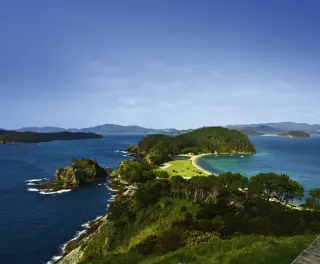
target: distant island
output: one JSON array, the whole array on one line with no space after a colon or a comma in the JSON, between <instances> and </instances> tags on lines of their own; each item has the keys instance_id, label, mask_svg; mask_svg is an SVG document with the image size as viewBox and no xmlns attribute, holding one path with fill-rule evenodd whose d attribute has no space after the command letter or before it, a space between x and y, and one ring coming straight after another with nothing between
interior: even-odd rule
<instances>
[{"instance_id":1,"label":"distant island","mask_svg":"<svg viewBox=\"0 0 320 264\"><path fill-rule=\"evenodd\" d=\"M235 129L248 136L264 136L262 135L269 136L282 136L291 138L302 137L308 137L312 136L308 132L300 130L293 130L285 131L280 129L265 125L259 125L257 126L239 126L241 127L234 126L230 126L229 125L230 129Z\"/></svg>"},{"instance_id":2,"label":"distant island","mask_svg":"<svg viewBox=\"0 0 320 264\"><path fill-rule=\"evenodd\" d=\"M245 129L251 129L264 134L275 134L283 132L294 131L303 131L307 132L311 134L320 132L320 124L294 123L296 122L280 122L276 123L268 123L250 124L234 125L230 125L226 126L227 128L232 129L242 130Z\"/></svg>"},{"instance_id":3,"label":"distant island","mask_svg":"<svg viewBox=\"0 0 320 264\"><path fill-rule=\"evenodd\" d=\"M70 140L91 139L95 139L102 138L103 136L93 133L89 133L79 132L75 133L71 132L46 133L28 132L21 132L4 130L0 130L0 144L6 144L27 143L31 143L48 142L56 140Z\"/></svg>"},{"instance_id":4,"label":"distant island","mask_svg":"<svg viewBox=\"0 0 320 264\"><path fill-rule=\"evenodd\" d=\"M280 133L277 135L291 138L297 138L310 137L312 136L308 133L303 131L287 131L289 132Z\"/></svg>"}]
</instances>

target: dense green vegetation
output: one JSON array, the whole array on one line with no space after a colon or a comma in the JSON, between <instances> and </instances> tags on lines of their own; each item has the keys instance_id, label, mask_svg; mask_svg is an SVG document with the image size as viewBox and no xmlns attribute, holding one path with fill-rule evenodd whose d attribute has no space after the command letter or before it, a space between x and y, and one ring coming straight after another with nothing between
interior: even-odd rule
<instances>
[{"instance_id":1,"label":"dense green vegetation","mask_svg":"<svg viewBox=\"0 0 320 264\"><path fill-rule=\"evenodd\" d=\"M254 235L247 235L245 236L236 237L230 240L224 240L208 243L204 243L197 245L189 245L176 251L167 254L142 261L141 264L175 264L179 263L208 264L234 263L241 264L246 264L250 263L259 264L290 264L295 258L301 252L315 239L316 235L302 235L290 237L282 237L278 238L274 237L269 237Z\"/></svg>"},{"instance_id":2,"label":"dense green vegetation","mask_svg":"<svg viewBox=\"0 0 320 264\"><path fill-rule=\"evenodd\" d=\"M140 156L145 157L148 162L157 165L167 161L173 156L179 154L194 153L192 154L209 153L255 153L255 149L247 136L238 131L220 127L208 127L199 129L173 137L171 136L158 134L154 135L149 135L140 141L137 146L130 146L128 150L135 153Z\"/></svg>"},{"instance_id":3,"label":"dense green vegetation","mask_svg":"<svg viewBox=\"0 0 320 264\"><path fill-rule=\"evenodd\" d=\"M138 182L146 182L146 181L154 179L156 176L156 174L148 164L134 160L126 160L128 161L121 162L121 163L117 169L113 172L113 175L117 175L118 176L123 180L129 183Z\"/></svg>"},{"instance_id":4,"label":"dense green vegetation","mask_svg":"<svg viewBox=\"0 0 320 264\"><path fill-rule=\"evenodd\" d=\"M48 142L56 140L70 140L87 139L91 139L102 138L102 136L97 134L91 133L84 133L80 132L74 133L70 132L48 133L25 132L8 131L4 130L0 130L0 144L24 143L29 143Z\"/></svg>"},{"instance_id":5,"label":"dense green vegetation","mask_svg":"<svg viewBox=\"0 0 320 264\"><path fill-rule=\"evenodd\" d=\"M308 133L303 131L287 131L289 132L279 133L280 136L291 137L308 137L312 136Z\"/></svg>"},{"instance_id":6,"label":"dense green vegetation","mask_svg":"<svg viewBox=\"0 0 320 264\"><path fill-rule=\"evenodd\" d=\"M121 179L131 185L136 185L136 191L129 196L119 195L115 201L110 204L107 219L95 233L86 241L80 245L84 253L81 263L99 264L104 263L177 263L181 262L190 263L290 263L315 237L320 231L320 212L308 210L296 210L277 202L270 202L269 198L275 198L285 203L293 199L300 199L303 193L303 187L286 175L270 173L260 174L249 179L241 175L228 172L219 176L193 177L187 180L179 176L174 176L169 179L155 179L156 174L151 167L143 161L124 161L111 177L110 181ZM320 191L316 191L311 194L318 200Z\"/></svg>"}]
</instances>

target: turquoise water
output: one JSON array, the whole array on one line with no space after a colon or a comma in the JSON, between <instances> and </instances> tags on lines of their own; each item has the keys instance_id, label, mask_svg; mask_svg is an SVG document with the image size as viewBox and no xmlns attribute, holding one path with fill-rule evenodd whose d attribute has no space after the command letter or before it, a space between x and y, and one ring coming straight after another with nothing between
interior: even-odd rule
<instances>
[{"instance_id":1,"label":"turquoise water","mask_svg":"<svg viewBox=\"0 0 320 264\"><path fill-rule=\"evenodd\" d=\"M252 136L250 139L256 147L257 154L250 155L246 155L242 158L238 155L231 156L227 155L213 156L213 155L201 157L198 161L200 166L212 172L221 173L229 171L234 172L238 172L243 175L250 177L262 172L272 172L288 174L291 178L302 184L305 188L306 192L313 188L320 188L320 135L314 135L310 138L300 138L266 137Z\"/></svg>"}]
</instances>

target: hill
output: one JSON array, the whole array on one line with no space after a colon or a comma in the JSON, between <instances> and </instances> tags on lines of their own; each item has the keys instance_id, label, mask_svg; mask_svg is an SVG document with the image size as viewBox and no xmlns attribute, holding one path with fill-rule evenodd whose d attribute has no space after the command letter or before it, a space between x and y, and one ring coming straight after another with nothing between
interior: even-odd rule
<instances>
[{"instance_id":1,"label":"hill","mask_svg":"<svg viewBox=\"0 0 320 264\"><path fill-rule=\"evenodd\" d=\"M49 133L26 132L22 132L12 131L1 130L0 133L0 144L4 144L25 143L31 143L48 142L56 140L71 140L88 139L92 139L103 138L101 137L103 136L92 133L84 133L80 132L76 133L69 132Z\"/></svg>"},{"instance_id":2,"label":"hill","mask_svg":"<svg viewBox=\"0 0 320 264\"><path fill-rule=\"evenodd\" d=\"M105 125L100 125L98 126L80 129L81 132L85 132L102 133L100 134L107 133L162 133L162 130L152 129L134 125L126 126L111 124L103 124Z\"/></svg>"},{"instance_id":3,"label":"hill","mask_svg":"<svg viewBox=\"0 0 320 264\"><path fill-rule=\"evenodd\" d=\"M100 125L92 127L84 128L76 129L78 128L64 128L47 126L43 127L25 127L17 129L15 129L15 131L22 132L27 132L50 133L54 133L67 131L70 132L88 132L100 134L113 133L169 133L179 133L179 130L173 128L163 129L157 129L147 128L139 126L133 125L126 126L113 124L103 124L105 125Z\"/></svg>"},{"instance_id":4,"label":"hill","mask_svg":"<svg viewBox=\"0 0 320 264\"><path fill-rule=\"evenodd\" d=\"M279 122L277 123L268 123L252 124L234 125L230 125L226 126L227 128L234 129L242 129L248 127L252 129L256 130L255 128L262 125L265 126L271 127L277 130L276 132L298 131L305 131L311 133L315 133L320 131L320 125L318 124L297 123L293 122ZM271 134L271 131L267 132Z\"/></svg>"},{"instance_id":5,"label":"hill","mask_svg":"<svg viewBox=\"0 0 320 264\"><path fill-rule=\"evenodd\" d=\"M244 134L248 136L260 136L264 134L262 133L257 131L250 128L245 128L241 129L236 129L239 131Z\"/></svg>"},{"instance_id":6,"label":"hill","mask_svg":"<svg viewBox=\"0 0 320 264\"><path fill-rule=\"evenodd\" d=\"M308 133L303 131L290 131L283 133L279 133L280 136L283 136L293 138L297 138L310 137L312 136Z\"/></svg>"}]
</instances>

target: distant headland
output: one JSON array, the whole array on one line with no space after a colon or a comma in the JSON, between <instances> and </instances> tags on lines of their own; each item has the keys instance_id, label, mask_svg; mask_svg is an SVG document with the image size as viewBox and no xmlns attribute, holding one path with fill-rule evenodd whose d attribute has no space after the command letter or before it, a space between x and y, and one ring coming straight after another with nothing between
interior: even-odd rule
<instances>
[{"instance_id":1,"label":"distant headland","mask_svg":"<svg viewBox=\"0 0 320 264\"><path fill-rule=\"evenodd\" d=\"M56 140L68 140L91 139L95 139L102 138L102 136L94 133L89 133L79 132L75 133L71 132L47 133L27 132L21 132L4 130L0 130L0 144L5 144L28 143L33 143L48 142Z\"/></svg>"}]
</instances>

